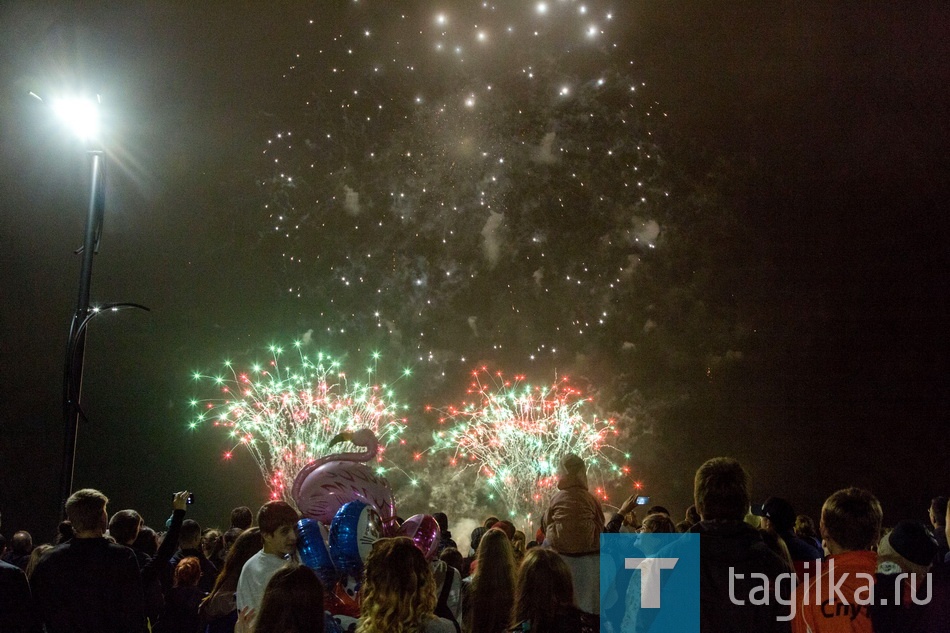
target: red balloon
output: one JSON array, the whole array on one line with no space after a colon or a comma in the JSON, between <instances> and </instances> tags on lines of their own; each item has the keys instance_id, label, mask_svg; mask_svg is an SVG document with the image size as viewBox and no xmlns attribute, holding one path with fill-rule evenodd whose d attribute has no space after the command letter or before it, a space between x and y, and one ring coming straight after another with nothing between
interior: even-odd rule
<instances>
[{"instance_id":1,"label":"red balloon","mask_svg":"<svg viewBox=\"0 0 950 633\"><path fill-rule=\"evenodd\" d=\"M331 591L327 591L325 595L325 609L332 615L343 615L355 618L360 617L360 608L358 603L350 596L347 593L340 583L337 583Z\"/></svg>"},{"instance_id":2,"label":"red balloon","mask_svg":"<svg viewBox=\"0 0 950 633\"><path fill-rule=\"evenodd\" d=\"M441 530L436 520L430 515L417 514L407 519L396 531L396 536L405 536L411 539L416 546L425 556L427 560L432 560L437 552L441 537Z\"/></svg>"}]
</instances>

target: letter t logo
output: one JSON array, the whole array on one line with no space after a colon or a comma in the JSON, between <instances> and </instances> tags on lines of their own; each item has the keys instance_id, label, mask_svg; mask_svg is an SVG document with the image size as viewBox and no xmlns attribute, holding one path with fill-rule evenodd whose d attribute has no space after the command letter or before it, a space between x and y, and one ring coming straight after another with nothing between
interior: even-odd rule
<instances>
[{"instance_id":1,"label":"letter t logo","mask_svg":"<svg viewBox=\"0 0 950 633\"><path fill-rule=\"evenodd\" d=\"M661 583L661 570L674 568L679 559L675 558L624 558L625 569L639 569L641 580L641 608L659 609L661 605L660 595Z\"/></svg>"}]
</instances>

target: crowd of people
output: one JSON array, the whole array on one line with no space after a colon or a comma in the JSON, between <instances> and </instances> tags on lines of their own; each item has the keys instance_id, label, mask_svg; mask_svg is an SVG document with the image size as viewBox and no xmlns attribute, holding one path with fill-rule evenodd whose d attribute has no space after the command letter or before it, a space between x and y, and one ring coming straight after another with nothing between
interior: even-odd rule
<instances>
[{"instance_id":1,"label":"crowd of people","mask_svg":"<svg viewBox=\"0 0 950 633\"><path fill-rule=\"evenodd\" d=\"M561 460L556 491L537 531L528 536L509 521L489 517L472 531L470 546L464 553L453 540L446 512L432 514L440 529L438 547L423 551L410 537L380 537L364 560L357 595L346 595L341 586L325 586L318 571L297 562L298 512L284 501L268 501L255 515L245 506L232 511L228 530L204 528L186 516L188 492L175 493L165 533L159 536L134 509L107 514L108 499L99 491L83 488L69 497L56 544L33 545L31 535L20 530L0 546L0 633L141 633L299 633L349 631L357 633L543 633L650 630L651 618L639 607L640 583L617 583L601 596L600 557L602 533L653 534L670 534L669 555L676 556L683 533L700 535L700 628L707 632L923 633L950 630L950 512L945 496L932 499L928 524L905 520L884 531L881 505L871 492L852 487L834 492L824 501L818 526L778 495L753 504L746 470L732 458L714 458L703 464L695 474L693 504L679 522L662 506L649 507L640 520L635 496L625 501L608 521L597 498L589 492L584 461L570 454ZM600 618L604 599L627 606L621 623ZM776 600L762 599L772 591Z\"/></svg>"}]
</instances>

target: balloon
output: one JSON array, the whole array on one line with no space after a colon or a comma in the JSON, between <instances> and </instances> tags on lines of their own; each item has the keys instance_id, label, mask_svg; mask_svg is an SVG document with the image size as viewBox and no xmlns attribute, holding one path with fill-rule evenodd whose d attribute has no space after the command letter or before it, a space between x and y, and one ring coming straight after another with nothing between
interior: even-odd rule
<instances>
[{"instance_id":1,"label":"balloon","mask_svg":"<svg viewBox=\"0 0 950 633\"><path fill-rule=\"evenodd\" d=\"M360 577L346 576L338 585L340 591L344 593L354 601L359 601L360 595L360 591L363 580L362 575Z\"/></svg>"},{"instance_id":2,"label":"balloon","mask_svg":"<svg viewBox=\"0 0 950 633\"><path fill-rule=\"evenodd\" d=\"M321 530L321 526L314 520L305 518L299 521L296 526L298 541L297 545L302 563L315 571L325 587L331 587L338 581L340 574L336 571Z\"/></svg>"},{"instance_id":3,"label":"balloon","mask_svg":"<svg viewBox=\"0 0 950 633\"><path fill-rule=\"evenodd\" d=\"M425 556L427 560L432 560L437 552L441 537L441 531L437 522L431 515L418 514L407 519L397 530L397 535L409 537Z\"/></svg>"},{"instance_id":4,"label":"balloon","mask_svg":"<svg viewBox=\"0 0 950 633\"><path fill-rule=\"evenodd\" d=\"M360 609L359 605L345 590L338 582L333 588L325 593L324 608L333 615L343 615L358 618L360 614Z\"/></svg>"},{"instance_id":5,"label":"balloon","mask_svg":"<svg viewBox=\"0 0 950 633\"><path fill-rule=\"evenodd\" d=\"M344 461L333 461L324 464L313 471L304 479L300 487L300 495L296 502L303 515L326 524L331 523L337 512L347 503L354 501L361 501L375 508L383 521L388 522L394 517L395 509L393 494L386 480L376 475L366 465Z\"/></svg>"},{"instance_id":6,"label":"balloon","mask_svg":"<svg viewBox=\"0 0 950 633\"><path fill-rule=\"evenodd\" d=\"M359 500L374 507L385 524L391 522L395 514L395 504L392 491L386 479L378 475L365 463L377 455L378 445L375 435L368 428L352 432L341 433L330 444L345 440L367 448L367 452L332 454L310 463L295 478L291 493L302 515L325 524L330 524L337 513L348 502Z\"/></svg>"},{"instance_id":7,"label":"balloon","mask_svg":"<svg viewBox=\"0 0 950 633\"><path fill-rule=\"evenodd\" d=\"M391 521L383 524L383 536L388 538L395 537L399 535L399 528L400 526L395 517Z\"/></svg>"},{"instance_id":8,"label":"balloon","mask_svg":"<svg viewBox=\"0 0 950 633\"><path fill-rule=\"evenodd\" d=\"M361 501L351 501L343 506L337 513L331 524L329 536L329 545L330 555L337 569L356 578L360 578L365 560L371 551L373 543L382 536L382 525L379 515L373 507Z\"/></svg>"}]
</instances>

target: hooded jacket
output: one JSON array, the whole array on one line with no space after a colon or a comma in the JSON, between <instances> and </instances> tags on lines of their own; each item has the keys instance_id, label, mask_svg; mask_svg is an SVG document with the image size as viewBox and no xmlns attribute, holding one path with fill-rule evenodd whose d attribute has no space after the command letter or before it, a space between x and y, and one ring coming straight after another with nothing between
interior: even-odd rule
<instances>
[{"instance_id":1,"label":"hooded jacket","mask_svg":"<svg viewBox=\"0 0 950 633\"><path fill-rule=\"evenodd\" d=\"M575 455L567 455L562 461L557 485L558 491L553 497L543 520L546 540L554 550L561 554L570 555L580 555L600 552L600 535L604 530L605 518L599 502L588 490L588 483L583 460Z\"/></svg>"}]
</instances>

